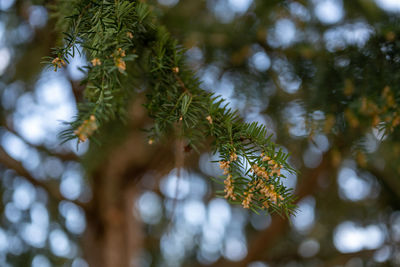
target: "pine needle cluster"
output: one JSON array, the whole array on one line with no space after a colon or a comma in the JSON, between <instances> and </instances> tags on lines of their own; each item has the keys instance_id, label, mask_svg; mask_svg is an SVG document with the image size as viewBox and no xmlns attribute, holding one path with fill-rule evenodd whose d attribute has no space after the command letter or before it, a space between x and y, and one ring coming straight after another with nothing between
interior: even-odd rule
<instances>
[{"instance_id":1,"label":"pine needle cluster","mask_svg":"<svg viewBox=\"0 0 400 267\"><path fill-rule=\"evenodd\" d=\"M48 58L48 62L56 70L63 67L81 48L89 63L84 69L87 74L85 80L85 102L80 104L78 116L61 135L65 141L77 138L80 142L92 138L95 133L100 131L106 121L118 119L123 121L127 114L126 110L130 100L139 92L145 90L147 97L146 108L154 123L149 132L149 144L156 142L169 133L178 131L178 138L182 138L189 147L196 150L209 139L213 139L213 149L220 154L220 163L225 175L215 180L224 185L224 190L219 193L233 202L255 211L266 209L290 216L295 210L293 193L283 185L281 180L285 178L281 169L290 172L296 172L287 163L288 155L277 149L267 132L265 126L255 123L244 123L235 111L231 110L223 99L201 89L199 79L185 64L185 51L163 26L158 25L149 7L140 1L117 0L113 1L101 0L60 0L55 10L59 20L58 25L63 28L65 37L62 44L54 50L53 57Z\"/></svg>"}]
</instances>

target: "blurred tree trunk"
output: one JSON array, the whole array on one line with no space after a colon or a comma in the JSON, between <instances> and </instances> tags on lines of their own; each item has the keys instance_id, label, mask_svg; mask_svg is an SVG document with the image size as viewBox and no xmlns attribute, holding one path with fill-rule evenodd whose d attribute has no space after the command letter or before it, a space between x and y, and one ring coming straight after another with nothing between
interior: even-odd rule
<instances>
[{"instance_id":1,"label":"blurred tree trunk","mask_svg":"<svg viewBox=\"0 0 400 267\"><path fill-rule=\"evenodd\" d=\"M141 252L143 235L141 229L141 222L134 215L134 202L140 190L136 184L140 179L152 166L155 150L145 142L145 136L143 132L139 130L145 118L145 113L140 110L134 110L132 117L132 129L127 138L119 145L111 150L106 159L98 163L98 167L91 175L91 180L92 198L87 216L87 229L83 239L83 247L86 259L91 267L139 266L137 260ZM141 105L134 105L135 108ZM99 160L95 158L90 160Z\"/></svg>"},{"instance_id":2,"label":"blurred tree trunk","mask_svg":"<svg viewBox=\"0 0 400 267\"><path fill-rule=\"evenodd\" d=\"M117 145L113 145L106 158L97 163L97 168L90 174L92 197L87 214L87 225L86 232L82 240L85 257L90 267L133 267L140 266L139 258L142 252L144 236L142 232L142 225L139 218L134 215L134 203L141 190L139 182L142 177L151 170L156 170L158 177L162 177L172 169L175 163L173 155L175 151L174 142L161 142L156 145L149 145L146 141L146 134L142 130L148 122L148 117L142 105L143 99L138 96L131 107L130 120L126 128L128 132L124 141ZM95 155L89 160L100 161ZM111 135L117 134L112 128ZM107 150L101 146L102 151Z\"/></svg>"},{"instance_id":3,"label":"blurred tree trunk","mask_svg":"<svg viewBox=\"0 0 400 267\"><path fill-rule=\"evenodd\" d=\"M115 266L138 266L136 259L139 257L142 245L142 240L141 223L134 215L133 210L135 197L138 190L133 185L123 187L118 184L119 177L111 177L106 174L95 177L100 181L93 189L96 201L96 211L88 216L86 233L83 239L83 245L86 259L90 266L108 267Z\"/></svg>"}]
</instances>

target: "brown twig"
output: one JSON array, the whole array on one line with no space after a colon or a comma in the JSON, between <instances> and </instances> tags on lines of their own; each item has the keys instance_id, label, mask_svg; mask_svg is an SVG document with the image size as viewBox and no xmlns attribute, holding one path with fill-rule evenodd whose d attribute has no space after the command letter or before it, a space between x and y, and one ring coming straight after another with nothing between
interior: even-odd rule
<instances>
[{"instance_id":1,"label":"brown twig","mask_svg":"<svg viewBox=\"0 0 400 267\"><path fill-rule=\"evenodd\" d=\"M186 87L184 83L177 73L174 72L174 76L179 84L182 88L184 91L184 92L188 93L191 97L191 94L187 87Z\"/></svg>"}]
</instances>

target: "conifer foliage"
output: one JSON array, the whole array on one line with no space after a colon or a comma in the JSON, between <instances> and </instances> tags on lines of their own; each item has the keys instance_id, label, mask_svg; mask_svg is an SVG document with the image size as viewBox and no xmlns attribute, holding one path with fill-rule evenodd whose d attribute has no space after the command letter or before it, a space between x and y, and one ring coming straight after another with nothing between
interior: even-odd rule
<instances>
[{"instance_id":1,"label":"conifer foliage","mask_svg":"<svg viewBox=\"0 0 400 267\"><path fill-rule=\"evenodd\" d=\"M285 178L282 171L295 172L287 162L288 154L284 153L273 143L264 126L257 123L244 123L235 111L231 110L223 99L201 89L200 82L189 68L185 66L184 50L163 26L158 24L147 5L138 1L118 0L114 1L98 0L60 0L54 12L58 17L58 23L64 32L65 37L61 45L54 49L54 56L47 60L56 70L65 66L69 60L82 50L89 63L85 68L87 75L83 82L85 86L85 102L80 104L78 116L61 135L65 141L77 138L79 143L91 139L97 134L101 134L102 125L111 120L125 120L130 100L145 89L147 97L146 108L154 123L149 132L149 144L159 141L161 137L170 134L182 140L189 147L196 150L209 139L213 140L213 150L220 155L219 164L225 175L215 181L224 185L224 191L218 192L233 203L237 203L256 212L263 209L288 215L293 213L295 209L293 192L283 185L281 179Z\"/></svg>"}]
</instances>

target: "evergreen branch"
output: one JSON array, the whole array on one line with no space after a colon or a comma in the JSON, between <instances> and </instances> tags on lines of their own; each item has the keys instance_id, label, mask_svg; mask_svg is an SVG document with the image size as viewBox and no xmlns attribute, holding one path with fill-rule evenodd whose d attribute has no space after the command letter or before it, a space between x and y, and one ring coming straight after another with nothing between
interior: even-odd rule
<instances>
[{"instance_id":1,"label":"evergreen branch","mask_svg":"<svg viewBox=\"0 0 400 267\"><path fill-rule=\"evenodd\" d=\"M154 125L149 132L149 143L153 143L168 133L172 133L179 123L180 138L186 142L187 146L196 150L210 137L213 141L213 150L220 153L220 164L225 174L225 197L255 211L266 208L272 212L277 211L287 215L294 213L293 195L281 182L281 168L290 172L294 171L287 162L288 155L276 150L276 146L267 135L265 126L254 123L244 123L235 111L231 110L225 101L201 89L200 82L195 75L185 64L184 49L173 39L165 28L156 24L148 6L142 2L123 0L114 2L95 0L81 0L74 2L76 13L58 19L70 24L65 40L65 46L54 50L56 58L51 62L56 69L63 66L79 44L91 64L87 66L87 78L83 81L86 85L85 94L87 103L80 106L76 120L70 123L71 129L60 134L64 140L77 139L84 141L100 130L104 122L124 118L129 100L134 96L138 84L146 84L148 100L146 106L149 115L154 121Z\"/></svg>"}]
</instances>

